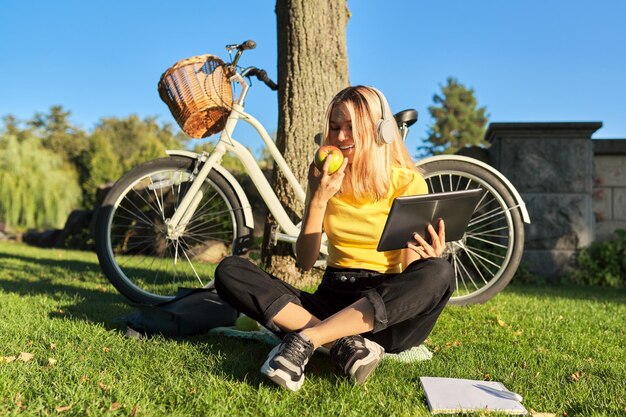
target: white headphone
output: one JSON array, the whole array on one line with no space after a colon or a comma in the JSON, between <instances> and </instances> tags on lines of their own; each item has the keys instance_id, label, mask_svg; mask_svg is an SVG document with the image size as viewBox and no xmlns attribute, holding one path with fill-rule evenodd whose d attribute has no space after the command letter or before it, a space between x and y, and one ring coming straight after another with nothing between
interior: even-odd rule
<instances>
[{"instance_id":1,"label":"white headphone","mask_svg":"<svg viewBox=\"0 0 626 417\"><path fill-rule=\"evenodd\" d=\"M369 87L378 97L381 105L382 115L381 119L377 123L376 127L377 131L378 140L380 145L392 143L396 136L395 120L388 117L386 111L388 104L384 95L380 91L373 87Z\"/></svg>"}]
</instances>

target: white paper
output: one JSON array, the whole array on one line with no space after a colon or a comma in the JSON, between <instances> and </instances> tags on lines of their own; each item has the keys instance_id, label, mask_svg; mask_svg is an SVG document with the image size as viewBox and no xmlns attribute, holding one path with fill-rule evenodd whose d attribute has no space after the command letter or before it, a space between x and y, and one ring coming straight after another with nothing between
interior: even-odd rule
<instances>
[{"instance_id":1,"label":"white paper","mask_svg":"<svg viewBox=\"0 0 626 417\"><path fill-rule=\"evenodd\" d=\"M521 415L529 413L521 403L522 399L520 395L507 390L501 382L432 377L421 377L420 380L424 389L431 413L436 414L454 413L485 410L490 411L498 411L512 414Z\"/></svg>"}]
</instances>

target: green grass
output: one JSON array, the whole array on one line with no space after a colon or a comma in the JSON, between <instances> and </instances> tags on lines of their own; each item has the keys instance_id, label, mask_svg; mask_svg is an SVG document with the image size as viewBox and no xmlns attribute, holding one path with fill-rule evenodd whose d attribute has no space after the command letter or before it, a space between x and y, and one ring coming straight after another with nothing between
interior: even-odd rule
<instances>
[{"instance_id":1,"label":"green grass","mask_svg":"<svg viewBox=\"0 0 626 417\"><path fill-rule=\"evenodd\" d=\"M500 381L523 396L526 409L563 415L623 415L626 411L626 291L591 287L510 285L504 292L484 305L446 308L426 345L435 353L432 360L408 365L385 360L365 387L353 387L337 373L327 357L314 357L307 368L307 382L298 393L283 391L263 380L258 370L270 348L260 342L205 336L176 340L159 337L141 340L126 339L116 318L133 311L101 274L94 253L38 249L18 244L0 243L0 415L187 415L254 415L273 416L326 415L380 416L429 414L419 376L439 376ZM7 361L23 352L34 355L31 361Z\"/></svg>"}]
</instances>

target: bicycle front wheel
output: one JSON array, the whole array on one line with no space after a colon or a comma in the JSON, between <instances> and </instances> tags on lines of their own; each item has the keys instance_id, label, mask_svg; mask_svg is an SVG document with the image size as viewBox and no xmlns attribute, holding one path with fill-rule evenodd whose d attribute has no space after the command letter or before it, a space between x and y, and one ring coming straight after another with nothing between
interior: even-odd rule
<instances>
[{"instance_id":1,"label":"bicycle front wheel","mask_svg":"<svg viewBox=\"0 0 626 417\"><path fill-rule=\"evenodd\" d=\"M453 266L455 274L455 291L448 303L462 305L486 302L507 286L518 268L523 251L524 239L524 228L519 209L514 198L498 178L486 169L466 161L446 160L438 160L420 165L431 193L478 188L482 188L485 192L470 221L467 231L461 240L447 243L444 253Z\"/></svg>"},{"instance_id":2,"label":"bicycle front wheel","mask_svg":"<svg viewBox=\"0 0 626 417\"><path fill-rule=\"evenodd\" d=\"M195 160L182 157L169 157L148 162L139 166L120 178L107 195L98 211L96 226L96 249L102 270L117 290L133 302L154 304L172 299L179 287L192 288L206 287L211 281L215 266L222 258L232 253L239 254L243 249L249 232L245 226L241 206L231 185L216 171L212 170L200 189L201 198L194 213L185 225L174 232L168 230L167 224L191 185L194 177Z\"/></svg>"}]
</instances>

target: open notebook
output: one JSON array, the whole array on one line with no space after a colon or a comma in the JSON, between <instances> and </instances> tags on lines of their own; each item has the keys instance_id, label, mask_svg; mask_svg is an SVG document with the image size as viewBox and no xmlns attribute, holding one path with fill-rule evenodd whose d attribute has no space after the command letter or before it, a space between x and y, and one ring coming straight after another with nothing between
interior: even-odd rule
<instances>
[{"instance_id":1,"label":"open notebook","mask_svg":"<svg viewBox=\"0 0 626 417\"><path fill-rule=\"evenodd\" d=\"M432 377L419 377L421 381L431 413L436 414L447 414L478 411L496 411L511 414L520 415L529 414L521 403L522 399L520 395L507 390L501 382Z\"/></svg>"}]
</instances>

